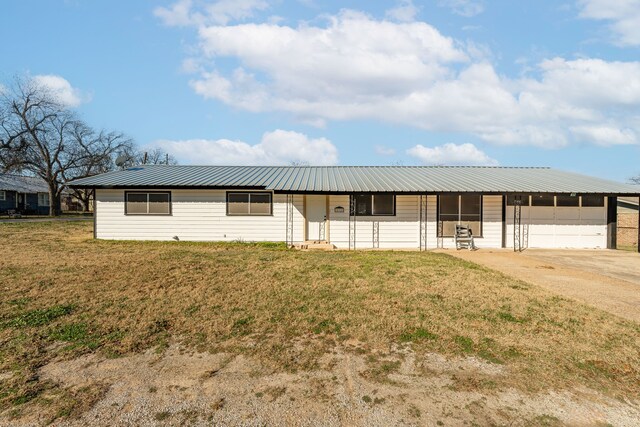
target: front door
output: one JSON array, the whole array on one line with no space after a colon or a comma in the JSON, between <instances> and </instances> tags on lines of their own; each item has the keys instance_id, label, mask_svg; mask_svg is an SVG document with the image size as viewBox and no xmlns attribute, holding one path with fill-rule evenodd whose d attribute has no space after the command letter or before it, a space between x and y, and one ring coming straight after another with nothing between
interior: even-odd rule
<instances>
[{"instance_id":1,"label":"front door","mask_svg":"<svg viewBox=\"0 0 640 427\"><path fill-rule=\"evenodd\" d=\"M306 224L307 230L307 240L321 241L327 239L326 232L326 218L327 214L326 197L325 195L308 195L306 198L306 215L307 219Z\"/></svg>"}]
</instances>

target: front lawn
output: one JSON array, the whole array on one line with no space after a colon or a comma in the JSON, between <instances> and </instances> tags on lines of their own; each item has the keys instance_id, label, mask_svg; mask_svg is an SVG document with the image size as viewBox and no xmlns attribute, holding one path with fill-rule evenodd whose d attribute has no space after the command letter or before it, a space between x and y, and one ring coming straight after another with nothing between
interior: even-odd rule
<instances>
[{"instance_id":1,"label":"front lawn","mask_svg":"<svg viewBox=\"0 0 640 427\"><path fill-rule=\"evenodd\" d=\"M436 353L446 356L472 356L506 367L508 374L485 383L467 378L460 386L485 391L513 388L526 392L587 387L620 399L640 398L640 326L477 265L443 254L412 252L304 252L286 249L278 244L158 242L117 242L92 240L91 222L53 222L49 223L0 224L0 412L14 411L15 415L45 407L60 417L85 408L95 393L65 390L38 377L38 369L54 359L68 359L92 351L113 358L153 348L160 352L176 341L202 351L244 353L259 359L276 371L314 370L320 357L342 341L357 342L360 354L384 351L394 346L411 346L417 354ZM371 374L382 382L396 367L382 366L371 357Z\"/></svg>"}]
</instances>

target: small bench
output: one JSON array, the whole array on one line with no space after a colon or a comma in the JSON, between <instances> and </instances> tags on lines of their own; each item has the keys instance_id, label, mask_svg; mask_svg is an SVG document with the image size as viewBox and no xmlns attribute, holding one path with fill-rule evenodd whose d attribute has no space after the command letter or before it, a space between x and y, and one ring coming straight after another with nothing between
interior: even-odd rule
<instances>
[{"instance_id":1,"label":"small bench","mask_svg":"<svg viewBox=\"0 0 640 427\"><path fill-rule=\"evenodd\" d=\"M17 211L12 209L13 210L7 210L7 215L8 213L9 218L16 219L16 218L20 218L22 217L21 213Z\"/></svg>"},{"instance_id":2,"label":"small bench","mask_svg":"<svg viewBox=\"0 0 640 427\"><path fill-rule=\"evenodd\" d=\"M455 232L455 244L457 250L461 249L466 248L470 250L474 250L476 249L471 229L467 227L459 225L456 225Z\"/></svg>"}]
</instances>

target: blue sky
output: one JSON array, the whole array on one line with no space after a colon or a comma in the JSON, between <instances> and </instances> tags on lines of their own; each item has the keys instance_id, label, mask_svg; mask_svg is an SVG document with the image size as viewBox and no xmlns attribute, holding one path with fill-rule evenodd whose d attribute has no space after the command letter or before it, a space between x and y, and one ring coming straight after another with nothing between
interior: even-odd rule
<instances>
[{"instance_id":1,"label":"blue sky","mask_svg":"<svg viewBox=\"0 0 640 427\"><path fill-rule=\"evenodd\" d=\"M92 125L126 132L142 146L159 146L174 154L183 164L286 164L290 163L358 165L477 164L512 166L550 166L623 181L640 173L640 0L495 1L467 0L402 1L246 0L109 1L101 0L5 0L0 20L1 82L26 73L56 91Z\"/></svg>"}]
</instances>

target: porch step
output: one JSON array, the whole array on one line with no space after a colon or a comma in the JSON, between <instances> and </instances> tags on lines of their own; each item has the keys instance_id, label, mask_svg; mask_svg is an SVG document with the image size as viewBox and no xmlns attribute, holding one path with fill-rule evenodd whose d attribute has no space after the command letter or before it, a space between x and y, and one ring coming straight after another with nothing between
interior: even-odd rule
<instances>
[{"instance_id":1,"label":"porch step","mask_svg":"<svg viewBox=\"0 0 640 427\"><path fill-rule=\"evenodd\" d=\"M323 250L327 251L336 249L334 245L328 242L315 240L316 241L306 241L300 245L299 249L310 250Z\"/></svg>"}]
</instances>

